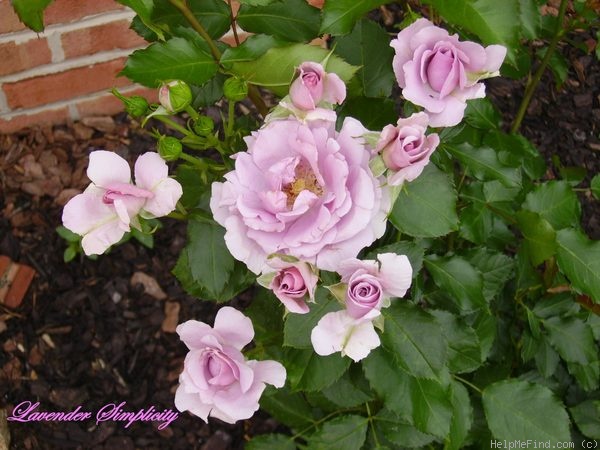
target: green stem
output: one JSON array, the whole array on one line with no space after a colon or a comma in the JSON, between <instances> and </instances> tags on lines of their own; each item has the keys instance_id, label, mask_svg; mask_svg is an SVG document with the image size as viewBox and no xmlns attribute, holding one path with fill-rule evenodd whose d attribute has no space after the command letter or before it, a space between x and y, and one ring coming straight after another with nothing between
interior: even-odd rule
<instances>
[{"instance_id":1,"label":"green stem","mask_svg":"<svg viewBox=\"0 0 600 450\"><path fill-rule=\"evenodd\" d=\"M185 215L175 211L173 211L167 215L167 217L179 220L186 220L187 218Z\"/></svg>"},{"instance_id":2,"label":"green stem","mask_svg":"<svg viewBox=\"0 0 600 450\"><path fill-rule=\"evenodd\" d=\"M256 86L252 84L248 84L248 96L255 106L263 118L268 114L268 108L265 103L260 93L260 92Z\"/></svg>"},{"instance_id":3,"label":"green stem","mask_svg":"<svg viewBox=\"0 0 600 450\"><path fill-rule=\"evenodd\" d=\"M200 117L199 113L190 105L187 105L185 109L186 111L194 121L198 120Z\"/></svg>"},{"instance_id":4,"label":"green stem","mask_svg":"<svg viewBox=\"0 0 600 450\"><path fill-rule=\"evenodd\" d=\"M228 113L227 126L225 131L226 135L226 139L230 138L232 136L233 132L235 117L235 102L230 100L228 103Z\"/></svg>"},{"instance_id":5,"label":"green stem","mask_svg":"<svg viewBox=\"0 0 600 450\"><path fill-rule=\"evenodd\" d=\"M200 22L196 18L193 13L189 8L185 0L169 0L169 2L179 10L190 24L194 30L200 34L202 38L206 41L209 47L214 60L218 65L221 57L221 53L210 36Z\"/></svg>"},{"instance_id":6,"label":"green stem","mask_svg":"<svg viewBox=\"0 0 600 450\"><path fill-rule=\"evenodd\" d=\"M182 126L165 116L162 116L158 115L153 117L157 119L164 123L171 128L178 131L187 136L195 136L194 134Z\"/></svg>"},{"instance_id":7,"label":"green stem","mask_svg":"<svg viewBox=\"0 0 600 450\"><path fill-rule=\"evenodd\" d=\"M365 403L365 404L367 412L369 424L371 426L374 440L375 440L375 444L379 447L381 446L377 435L373 421L373 417L371 414L370 407L368 402Z\"/></svg>"},{"instance_id":8,"label":"green stem","mask_svg":"<svg viewBox=\"0 0 600 450\"><path fill-rule=\"evenodd\" d=\"M205 163L199 159L197 158L182 152L179 156L179 158L191 163L203 169L205 168Z\"/></svg>"},{"instance_id":9,"label":"green stem","mask_svg":"<svg viewBox=\"0 0 600 450\"><path fill-rule=\"evenodd\" d=\"M549 63L558 43L564 34L563 23L567 5L567 0L561 0L557 22L557 27L554 35L540 64L533 76L528 83L526 87L524 97L521 103L511 128L511 133L516 133L519 129L522 121L525 115L530 102L537 87L546 68Z\"/></svg>"},{"instance_id":10,"label":"green stem","mask_svg":"<svg viewBox=\"0 0 600 450\"><path fill-rule=\"evenodd\" d=\"M453 377L457 380L468 386L480 394L482 394L482 390L467 380L455 374L453 374Z\"/></svg>"}]
</instances>

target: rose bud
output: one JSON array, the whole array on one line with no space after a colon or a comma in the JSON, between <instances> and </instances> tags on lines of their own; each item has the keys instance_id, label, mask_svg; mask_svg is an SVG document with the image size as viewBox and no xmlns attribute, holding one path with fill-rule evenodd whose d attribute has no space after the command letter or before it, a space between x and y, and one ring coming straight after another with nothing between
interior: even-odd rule
<instances>
[{"instance_id":1,"label":"rose bud","mask_svg":"<svg viewBox=\"0 0 600 450\"><path fill-rule=\"evenodd\" d=\"M485 85L479 81L486 78L497 76L507 51L506 47L499 45L491 45L485 48L474 42L460 42L457 35L450 36L447 31L434 25L428 19L420 19L401 31L390 44L395 50L395 56L393 60L393 68L404 97L411 102L424 108L430 117L430 126L437 127L454 126L462 120L468 99L481 98L485 96Z\"/></svg>"},{"instance_id":2,"label":"rose bud","mask_svg":"<svg viewBox=\"0 0 600 450\"><path fill-rule=\"evenodd\" d=\"M298 67L297 71L298 75L291 85L289 95L294 106L303 110L314 110L321 101L333 104L341 104L344 100L346 96L346 87L343 81L334 73L326 73L322 65L314 62L304 62Z\"/></svg>"},{"instance_id":3,"label":"rose bud","mask_svg":"<svg viewBox=\"0 0 600 450\"><path fill-rule=\"evenodd\" d=\"M190 87L185 82L178 80L174 80L162 85L159 90L159 101L164 108L170 113L176 113L181 111L191 104L192 98L192 93Z\"/></svg>"},{"instance_id":4,"label":"rose bud","mask_svg":"<svg viewBox=\"0 0 600 450\"><path fill-rule=\"evenodd\" d=\"M400 118L396 126L390 125L383 128L376 150L381 153L385 166L393 172L388 178L388 184L393 186L400 185L405 181L411 182L418 177L428 163L430 156L437 147L440 140L437 134L424 135L428 124L428 117L426 113L416 113L405 119Z\"/></svg>"},{"instance_id":5,"label":"rose bud","mask_svg":"<svg viewBox=\"0 0 600 450\"><path fill-rule=\"evenodd\" d=\"M182 146L181 142L177 138L170 136L160 136L158 143L158 151L160 155L164 160L169 161L173 161L178 159L182 152Z\"/></svg>"},{"instance_id":6,"label":"rose bud","mask_svg":"<svg viewBox=\"0 0 600 450\"><path fill-rule=\"evenodd\" d=\"M115 89L112 89L112 93L124 103L126 112L131 116L135 118L140 117L146 114L148 110L149 105L147 101L144 97L134 95L130 97L125 97Z\"/></svg>"},{"instance_id":7,"label":"rose bud","mask_svg":"<svg viewBox=\"0 0 600 450\"><path fill-rule=\"evenodd\" d=\"M240 101L247 97L248 93L248 85L246 81L238 78L233 77L227 79L224 84L223 89L224 95L226 99L235 102Z\"/></svg>"},{"instance_id":8,"label":"rose bud","mask_svg":"<svg viewBox=\"0 0 600 450\"><path fill-rule=\"evenodd\" d=\"M205 115L201 115L193 124L193 129L195 133L201 136L206 136L212 133L214 129L214 123L213 119Z\"/></svg>"}]
</instances>

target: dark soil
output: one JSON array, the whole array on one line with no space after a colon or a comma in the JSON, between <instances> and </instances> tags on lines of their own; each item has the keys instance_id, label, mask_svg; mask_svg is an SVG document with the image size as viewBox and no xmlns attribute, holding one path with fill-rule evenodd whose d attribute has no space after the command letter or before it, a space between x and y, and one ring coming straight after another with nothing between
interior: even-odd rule
<instances>
[{"instance_id":1,"label":"dark soil","mask_svg":"<svg viewBox=\"0 0 600 450\"><path fill-rule=\"evenodd\" d=\"M173 398L186 349L174 332L175 325L191 318L212 323L217 308L212 302L202 302L185 294L170 272L185 241L185 224L163 219L164 228L158 231L154 249L148 249L133 240L94 261L84 258L65 264L62 256L66 245L53 229L60 224L61 209L68 198L88 184L84 175L89 151L101 148L115 151L131 161L139 154L154 149L154 141L121 115L73 125L31 130L0 137L0 253L35 268L38 273L21 305L12 311L0 304L0 410L10 411L22 401L40 402L40 411L70 411L79 406L94 413L106 404L126 402L125 410L135 411L153 406L157 410L174 409ZM262 412L233 426L212 419L208 425L187 413L181 414L169 427L159 431L159 423L137 422L126 429L123 422L51 422L9 423L12 449L203 449L221 450L242 448L247 436L274 431L279 425ZM543 77L521 131L539 147L549 163L548 178L559 177L558 169L552 165L552 155L557 155L564 166L583 166L589 173L580 187L587 187L592 176L600 172L600 68L596 60L578 50L564 49L572 65L567 82L557 90L550 74ZM510 124L522 97L523 85L507 79L490 80L488 92ZM600 239L599 204L582 192L583 224L589 236ZM235 306L245 304L252 295L249 291L231 303ZM152 279L161 287L164 295L153 286ZM0 449L3 434L0 422Z\"/></svg>"}]
</instances>

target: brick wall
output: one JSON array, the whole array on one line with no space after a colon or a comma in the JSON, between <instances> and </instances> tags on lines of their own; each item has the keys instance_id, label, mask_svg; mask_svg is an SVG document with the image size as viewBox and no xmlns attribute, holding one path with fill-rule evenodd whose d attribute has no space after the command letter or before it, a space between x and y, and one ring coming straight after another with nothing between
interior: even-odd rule
<instances>
[{"instance_id":1,"label":"brick wall","mask_svg":"<svg viewBox=\"0 0 600 450\"><path fill-rule=\"evenodd\" d=\"M124 77L117 77L117 73L122 69L126 58L134 49L145 46L144 41L127 27L135 13L112 0L55 0L47 9L45 15L46 30L38 35L24 26L13 11L9 0L0 0L0 133L8 133L35 124L58 123L91 115L113 114L123 109L121 103L108 92L114 86L126 93L140 93L144 95L156 95L153 91L133 85Z\"/></svg>"}]
</instances>

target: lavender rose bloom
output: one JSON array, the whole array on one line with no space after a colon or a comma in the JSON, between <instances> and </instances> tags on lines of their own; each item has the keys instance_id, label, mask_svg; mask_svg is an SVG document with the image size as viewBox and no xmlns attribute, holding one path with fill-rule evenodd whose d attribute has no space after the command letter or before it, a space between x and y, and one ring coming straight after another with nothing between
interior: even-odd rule
<instances>
[{"instance_id":1,"label":"lavender rose bloom","mask_svg":"<svg viewBox=\"0 0 600 450\"><path fill-rule=\"evenodd\" d=\"M250 418L259 407L258 401L265 388L265 383L280 387L284 386L286 375L285 368L278 362L269 360L265 361L245 360L240 350L253 339L254 332L251 320L232 307L222 307L215 318L214 328L202 322L191 320L177 326L177 332L182 340L190 350L184 361L184 369L179 379L180 383L175 396L175 406L180 411L189 411L207 422L209 416L218 418L229 423Z\"/></svg>"},{"instance_id":2,"label":"lavender rose bloom","mask_svg":"<svg viewBox=\"0 0 600 450\"><path fill-rule=\"evenodd\" d=\"M224 183L212 183L211 207L215 220L226 228L225 241L232 255L246 264L251 271L258 273L267 269L266 260L268 255L275 253L291 255L326 270L335 270L341 260L356 256L361 249L369 245L384 233L390 200L387 190L381 190L381 181L374 177L369 167L370 152L361 136L368 131L355 119L346 118L340 132L336 132L332 124L327 127L305 125L295 120L281 120L272 122L245 139L249 150L235 155L235 170L226 174Z\"/></svg>"},{"instance_id":3,"label":"lavender rose bloom","mask_svg":"<svg viewBox=\"0 0 600 450\"><path fill-rule=\"evenodd\" d=\"M334 73L327 73L320 64L313 62L303 62L298 69L298 77L295 79L290 87L290 98L294 106L302 110L314 110L321 101L333 104L339 104L343 102L346 96L346 87L343 81Z\"/></svg>"},{"instance_id":4,"label":"lavender rose bloom","mask_svg":"<svg viewBox=\"0 0 600 450\"><path fill-rule=\"evenodd\" d=\"M391 170L392 174L388 176L388 183L393 186L400 185L405 181L410 182L418 177L429 162L430 156L437 147L440 141L438 134L425 135L429 120L426 113L416 113L405 119L399 118L396 126L388 125L382 131L376 150L380 152L387 168Z\"/></svg>"},{"instance_id":5,"label":"lavender rose bloom","mask_svg":"<svg viewBox=\"0 0 600 450\"><path fill-rule=\"evenodd\" d=\"M412 268L406 256L392 253L377 254L377 260L359 260L354 258L342 261L338 269L342 283L347 283L346 308L349 315L354 318L361 318L373 310L380 310L384 305L384 300L394 297L403 297L410 286L412 279Z\"/></svg>"},{"instance_id":6,"label":"lavender rose bloom","mask_svg":"<svg viewBox=\"0 0 600 450\"><path fill-rule=\"evenodd\" d=\"M425 108L430 118L430 125L434 127L453 126L461 122L466 106L466 100L485 97L485 85L477 81L497 75L508 50L502 45L491 45L485 48L474 42L460 42L457 35L450 36L447 31L434 25L428 19L420 19L398 33L397 39L392 40L390 45L395 49L393 68L398 82L406 99Z\"/></svg>"},{"instance_id":7,"label":"lavender rose bloom","mask_svg":"<svg viewBox=\"0 0 600 450\"><path fill-rule=\"evenodd\" d=\"M307 299L313 301L316 287L318 281L318 277L308 263L300 261L294 262L287 262L279 258L270 258L266 263L272 268L278 270L269 284L269 288L273 291L276 297L284 304L288 311L293 313L304 314L309 312L309 308L306 302Z\"/></svg>"}]
</instances>

